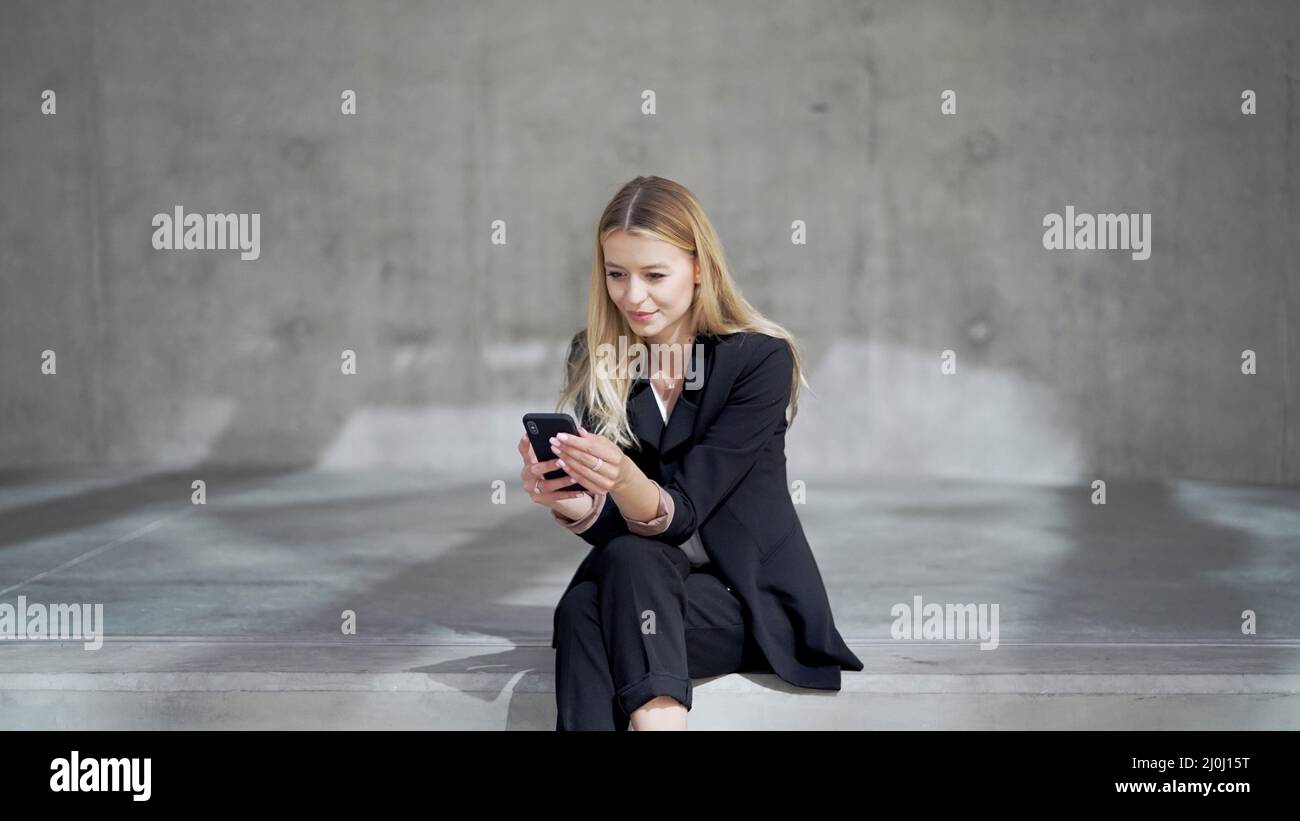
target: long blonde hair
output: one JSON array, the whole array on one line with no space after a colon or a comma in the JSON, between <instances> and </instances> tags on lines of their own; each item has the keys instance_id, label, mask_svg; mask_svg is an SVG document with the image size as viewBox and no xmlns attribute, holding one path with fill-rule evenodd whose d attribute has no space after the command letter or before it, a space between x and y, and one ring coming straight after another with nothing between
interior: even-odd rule
<instances>
[{"instance_id":1,"label":"long blonde hair","mask_svg":"<svg viewBox=\"0 0 1300 821\"><path fill-rule=\"evenodd\" d=\"M610 372L616 376L599 375L592 353L607 344L618 350L631 350L633 343L650 344L633 331L624 314L612 301L607 291L603 241L615 229L667 242L693 255L699 263L701 282L696 284L690 311L690 324L694 335L723 335L750 330L783 339L789 344L794 362L787 426L794 422L801 383L811 389L802 373L802 358L796 341L786 329L764 316L743 297L728 270L720 240L698 201L689 190L674 181L654 176L639 176L624 185L603 210L598 222L589 292L586 328L574 335L566 358L564 384L556 411L571 413L578 423L624 447L641 448L627 415L627 402L633 381L626 363ZM623 349L618 344L620 335L628 341Z\"/></svg>"}]
</instances>

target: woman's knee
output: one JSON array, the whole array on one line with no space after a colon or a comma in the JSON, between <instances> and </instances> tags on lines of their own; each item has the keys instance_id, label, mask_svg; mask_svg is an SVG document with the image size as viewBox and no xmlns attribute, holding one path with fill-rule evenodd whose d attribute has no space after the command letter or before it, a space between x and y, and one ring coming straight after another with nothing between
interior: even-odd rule
<instances>
[{"instance_id":1,"label":"woman's knee","mask_svg":"<svg viewBox=\"0 0 1300 821\"><path fill-rule=\"evenodd\" d=\"M555 615L555 628L557 635L568 634L585 623L599 623L597 602L598 592L596 585L590 581L583 581L572 587L561 599L557 605Z\"/></svg>"},{"instance_id":2,"label":"woman's knee","mask_svg":"<svg viewBox=\"0 0 1300 821\"><path fill-rule=\"evenodd\" d=\"M665 543L648 537L629 533L616 536L608 541L597 555L593 563L592 571L598 577L620 572L630 572L637 573L673 565L665 549Z\"/></svg>"}]
</instances>

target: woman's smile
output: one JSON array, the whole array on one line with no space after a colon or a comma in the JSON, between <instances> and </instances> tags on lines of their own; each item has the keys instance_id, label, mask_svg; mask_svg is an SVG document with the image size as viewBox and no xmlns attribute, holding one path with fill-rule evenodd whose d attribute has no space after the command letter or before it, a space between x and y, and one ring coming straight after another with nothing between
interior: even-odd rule
<instances>
[{"instance_id":1,"label":"woman's smile","mask_svg":"<svg viewBox=\"0 0 1300 821\"><path fill-rule=\"evenodd\" d=\"M627 313L630 318L636 321L645 321L657 313L657 311L640 312L631 311Z\"/></svg>"}]
</instances>

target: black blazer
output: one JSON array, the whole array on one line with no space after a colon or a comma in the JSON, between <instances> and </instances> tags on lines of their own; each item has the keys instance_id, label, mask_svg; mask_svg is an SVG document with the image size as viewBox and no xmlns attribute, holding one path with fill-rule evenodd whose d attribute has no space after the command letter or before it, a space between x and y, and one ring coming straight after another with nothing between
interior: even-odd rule
<instances>
[{"instance_id":1,"label":"black blazer","mask_svg":"<svg viewBox=\"0 0 1300 821\"><path fill-rule=\"evenodd\" d=\"M774 671L784 680L796 686L840 690L842 669L863 670L863 663L849 650L834 624L824 584L788 491L785 452L786 410L792 389L793 355L784 340L754 331L718 336L700 336L703 384L686 381L665 427L647 376L643 375L634 384L628 400L630 423L643 445L643 450L623 449L648 477L660 483L674 500L674 516L667 529L653 538L678 546L698 530L707 555L741 600L747 624ZM600 517L578 536L593 546L576 571L564 593L583 579L594 556L613 537L630 532L612 496L607 497ZM570 358L583 353L584 332L578 332L570 349ZM592 431L590 417L581 423Z\"/></svg>"}]
</instances>

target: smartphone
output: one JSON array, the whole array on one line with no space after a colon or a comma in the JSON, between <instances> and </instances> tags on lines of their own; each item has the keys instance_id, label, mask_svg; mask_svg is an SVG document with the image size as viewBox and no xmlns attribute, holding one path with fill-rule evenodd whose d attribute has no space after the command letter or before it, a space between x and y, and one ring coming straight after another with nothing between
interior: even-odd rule
<instances>
[{"instance_id":1,"label":"smartphone","mask_svg":"<svg viewBox=\"0 0 1300 821\"><path fill-rule=\"evenodd\" d=\"M537 459L542 462L557 458L550 446L549 439L562 431L576 437L580 435L572 417L566 413L527 413L523 418L526 433ZM562 469L557 469L543 475L543 479L556 479L566 475ZM580 484L575 482L558 490L565 491L581 491L586 489Z\"/></svg>"}]
</instances>

